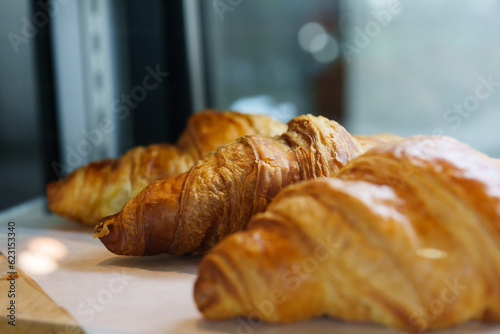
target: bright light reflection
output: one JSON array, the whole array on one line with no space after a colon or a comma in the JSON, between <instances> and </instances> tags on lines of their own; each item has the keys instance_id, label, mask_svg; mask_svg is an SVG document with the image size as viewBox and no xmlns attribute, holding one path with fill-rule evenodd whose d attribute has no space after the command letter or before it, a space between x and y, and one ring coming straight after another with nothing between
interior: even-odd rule
<instances>
[{"instance_id":1,"label":"bright light reflection","mask_svg":"<svg viewBox=\"0 0 500 334\"><path fill-rule=\"evenodd\" d=\"M57 261L62 260L67 254L67 247L61 242L55 239L46 237L39 237L31 240L28 245L28 250L19 254L19 264L21 268L29 274L44 275L55 271L58 267Z\"/></svg>"},{"instance_id":2,"label":"bright light reflection","mask_svg":"<svg viewBox=\"0 0 500 334\"><path fill-rule=\"evenodd\" d=\"M326 31L319 23L315 22L309 22L300 28L298 35L298 40L299 44L304 50L308 52L312 52L313 40L318 36L322 35L326 35Z\"/></svg>"},{"instance_id":3,"label":"bright light reflection","mask_svg":"<svg viewBox=\"0 0 500 334\"><path fill-rule=\"evenodd\" d=\"M52 272L56 270L58 266L57 262L45 255L40 253L35 253L28 251L24 251L19 256L19 264L22 269L29 274L33 274L44 275Z\"/></svg>"},{"instance_id":4,"label":"bright light reflection","mask_svg":"<svg viewBox=\"0 0 500 334\"><path fill-rule=\"evenodd\" d=\"M30 241L28 245L28 250L33 253L42 254L56 261L63 259L67 254L67 249L65 245L61 242L55 239L46 237L39 237Z\"/></svg>"},{"instance_id":5,"label":"bright light reflection","mask_svg":"<svg viewBox=\"0 0 500 334\"><path fill-rule=\"evenodd\" d=\"M327 45L329 35L325 33L323 33L314 37L310 43L310 47L309 51L313 53L317 52L321 50Z\"/></svg>"},{"instance_id":6,"label":"bright light reflection","mask_svg":"<svg viewBox=\"0 0 500 334\"><path fill-rule=\"evenodd\" d=\"M448 256L446 251L445 253L445 251L433 248L421 248L416 251L416 254L421 257L423 257L429 259L440 259L444 258Z\"/></svg>"},{"instance_id":7,"label":"bright light reflection","mask_svg":"<svg viewBox=\"0 0 500 334\"><path fill-rule=\"evenodd\" d=\"M339 56L340 50L339 46L336 40L330 36L327 36L327 39L325 45L322 49L318 51L313 53L313 56L316 61L323 63L327 63L331 62L337 58Z\"/></svg>"}]
</instances>

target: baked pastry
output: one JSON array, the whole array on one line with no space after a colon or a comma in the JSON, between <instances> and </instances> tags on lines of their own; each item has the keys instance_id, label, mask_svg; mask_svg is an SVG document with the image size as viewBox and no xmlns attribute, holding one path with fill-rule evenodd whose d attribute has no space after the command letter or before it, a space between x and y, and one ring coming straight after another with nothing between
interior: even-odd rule
<instances>
[{"instance_id":1,"label":"baked pastry","mask_svg":"<svg viewBox=\"0 0 500 334\"><path fill-rule=\"evenodd\" d=\"M379 145L349 163L336 178L311 180L287 187L274 199L265 212L257 215L251 220L246 231L230 236L217 245L202 259L194 291L196 304L206 319L216 320L243 316L270 322L287 323L326 315L350 321L378 323L420 333L427 329L447 327L470 320L500 321L500 174L500 169L496 161L451 138L418 136L400 141Z\"/></svg>"},{"instance_id":2,"label":"baked pastry","mask_svg":"<svg viewBox=\"0 0 500 334\"><path fill-rule=\"evenodd\" d=\"M74 171L62 180L51 183L47 186L47 199L50 210L55 213L81 223L94 226L100 218L119 212L127 200L135 196L150 183L184 172L193 166L196 162L221 145L228 143L244 135L260 134L266 136L272 136L283 133L286 129L286 125L267 116L242 114L235 112L226 112L222 113L214 110L207 110L190 116L187 127L181 135L177 145L163 144L155 144L144 147L137 147L130 150L118 159L109 159L93 162Z\"/></svg>"},{"instance_id":3,"label":"baked pastry","mask_svg":"<svg viewBox=\"0 0 500 334\"><path fill-rule=\"evenodd\" d=\"M355 138L358 142L364 151L366 151L373 147L377 146L384 143L397 141L398 140L402 139L402 137L400 137L394 134L384 133L379 133L381 134L373 135L354 135Z\"/></svg>"},{"instance_id":4,"label":"baked pastry","mask_svg":"<svg viewBox=\"0 0 500 334\"><path fill-rule=\"evenodd\" d=\"M333 176L352 159L362 153L361 145L339 124L320 116L305 115L294 118L288 124L288 131L279 137L246 136L222 147L198 163L186 173L150 184L138 196L128 201L119 214L101 219L95 230L95 234L112 253L123 255L148 255L166 253L177 255L203 253L227 235L243 229L255 213L262 212L273 197L285 186L306 179Z\"/></svg>"}]
</instances>

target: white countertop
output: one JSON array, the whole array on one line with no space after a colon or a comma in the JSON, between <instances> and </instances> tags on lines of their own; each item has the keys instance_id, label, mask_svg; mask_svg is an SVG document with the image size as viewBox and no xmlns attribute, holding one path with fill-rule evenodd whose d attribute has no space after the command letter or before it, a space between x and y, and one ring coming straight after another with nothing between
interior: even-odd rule
<instances>
[{"instance_id":1,"label":"white countertop","mask_svg":"<svg viewBox=\"0 0 500 334\"><path fill-rule=\"evenodd\" d=\"M195 305L192 295L199 257L175 257L162 255L149 257L124 257L115 255L106 250L99 240L92 238L93 232L91 228L85 227L48 213L45 208L45 200L40 198L0 213L0 250L6 254L7 224L10 220L16 223L16 249L17 265L37 282L54 301L67 310L87 333L233 333L237 334L286 333L380 333L405 333L374 325L346 323L331 319L321 319L282 326L250 323L242 319L220 322L210 322L203 320ZM500 333L500 325L489 325L478 323L471 323L457 328L431 333ZM51 250L57 250L53 256Z\"/></svg>"}]
</instances>

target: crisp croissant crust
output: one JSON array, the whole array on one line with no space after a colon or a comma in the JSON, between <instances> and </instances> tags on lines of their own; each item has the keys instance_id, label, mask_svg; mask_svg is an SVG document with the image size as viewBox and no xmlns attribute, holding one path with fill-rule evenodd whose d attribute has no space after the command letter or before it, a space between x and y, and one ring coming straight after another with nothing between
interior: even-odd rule
<instances>
[{"instance_id":1,"label":"crisp croissant crust","mask_svg":"<svg viewBox=\"0 0 500 334\"><path fill-rule=\"evenodd\" d=\"M374 322L418 332L428 329L445 327L471 320L500 321L500 169L496 161L450 138L417 136L397 142L377 146L349 163L336 178L307 181L285 188L273 201L265 212L255 216L249 224L247 231L230 236L217 245L202 259L194 291L195 302L205 318L224 319L241 315L271 322L286 323L326 315L352 321Z\"/></svg>"},{"instance_id":2,"label":"crisp croissant crust","mask_svg":"<svg viewBox=\"0 0 500 334\"><path fill-rule=\"evenodd\" d=\"M196 162L221 145L228 143L244 135L259 134L267 136L272 136L283 133L287 128L284 124L266 116L242 114L235 112L228 112L222 113L215 110L206 110L190 117L187 127L181 135L177 145L163 144L155 144L145 147L137 147L128 151L118 159L110 159L94 162L77 169L61 181L50 183L47 187L47 198L50 210L57 214L85 224L95 226L99 219L118 212L129 199L135 196L150 183L159 180L184 172L193 166Z\"/></svg>"},{"instance_id":3,"label":"crisp croissant crust","mask_svg":"<svg viewBox=\"0 0 500 334\"><path fill-rule=\"evenodd\" d=\"M163 253L178 255L193 253L203 253L227 235L243 229L255 213L262 212L273 197L284 187L298 181L312 178L333 176L352 159L362 152L360 145L342 126L323 117L307 115L294 118L288 124L288 131L278 137L246 136L220 148L183 174L153 183L147 187L136 197L127 202L119 214L104 218L96 227L96 234L110 251L123 255L147 255Z\"/></svg>"}]
</instances>

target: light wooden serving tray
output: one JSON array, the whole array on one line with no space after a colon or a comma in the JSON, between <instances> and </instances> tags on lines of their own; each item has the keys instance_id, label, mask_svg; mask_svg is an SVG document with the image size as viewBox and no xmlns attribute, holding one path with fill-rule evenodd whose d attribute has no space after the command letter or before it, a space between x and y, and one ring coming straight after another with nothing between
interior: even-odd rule
<instances>
[{"instance_id":1,"label":"light wooden serving tray","mask_svg":"<svg viewBox=\"0 0 500 334\"><path fill-rule=\"evenodd\" d=\"M8 318L10 311L2 312L0 319L0 333L15 333L19 334L30 333L83 333L81 328L66 310L56 304L40 287L37 283L16 266L14 270L15 274L11 274L12 270L6 256L0 252L0 271L1 275L0 286L0 291L9 293L2 293L0 296L0 305L9 307L10 305L14 306L14 318ZM13 305L10 301L14 301Z\"/></svg>"}]
</instances>

